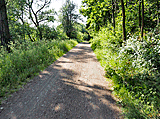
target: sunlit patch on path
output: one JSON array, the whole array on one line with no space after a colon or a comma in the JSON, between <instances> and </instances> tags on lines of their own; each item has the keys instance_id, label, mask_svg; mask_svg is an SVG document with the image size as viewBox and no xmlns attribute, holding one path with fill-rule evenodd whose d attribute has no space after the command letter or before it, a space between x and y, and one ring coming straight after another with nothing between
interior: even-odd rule
<instances>
[{"instance_id":1,"label":"sunlit patch on path","mask_svg":"<svg viewBox=\"0 0 160 119\"><path fill-rule=\"evenodd\" d=\"M101 66L91 48L90 49L90 44L86 43L79 43L79 44L51 65L44 71L42 72L32 80L19 91L15 93L6 101L1 105L4 109L0 112L0 119L60 119L76 119L80 118L85 119L116 119L120 118L120 108L116 105L116 101L112 94L112 88L110 83L105 80L104 75L104 70Z\"/></svg>"}]
</instances>

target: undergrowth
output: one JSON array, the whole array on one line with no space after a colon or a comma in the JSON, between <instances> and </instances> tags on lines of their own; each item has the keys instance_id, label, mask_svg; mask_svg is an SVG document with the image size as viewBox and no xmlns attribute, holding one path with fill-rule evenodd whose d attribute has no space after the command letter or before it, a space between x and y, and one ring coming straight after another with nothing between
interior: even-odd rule
<instances>
[{"instance_id":1,"label":"undergrowth","mask_svg":"<svg viewBox=\"0 0 160 119\"><path fill-rule=\"evenodd\" d=\"M11 43L10 47L11 49L11 53L7 53L3 48L1 48L0 55L0 97L1 101L4 97L6 97L11 93L19 89L23 85L32 77L38 74L38 72L42 71L43 70L57 59L74 47L77 43L78 44L76 40L56 40L48 41L43 40L39 41L34 41L36 42L27 41L22 44L18 43L20 42Z\"/></svg>"},{"instance_id":2,"label":"undergrowth","mask_svg":"<svg viewBox=\"0 0 160 119\"><path fill-rule=\"evenodd\" d=\"M114 89L114 94L122 100L119 102L122 106L124 111L124 115L126 119L145 119L152 118L156 119L160 118L160 61L160 34L156 35L154 31L146 34L143 40L136 35L131 37L125 42L121 45L120 37L114 36L113 32L107 28L102 28L98 34L95 35L91 41L92 48L96 54L97 57L106 71L106 77L113 81Z\"/></svg>"}]
</instances>

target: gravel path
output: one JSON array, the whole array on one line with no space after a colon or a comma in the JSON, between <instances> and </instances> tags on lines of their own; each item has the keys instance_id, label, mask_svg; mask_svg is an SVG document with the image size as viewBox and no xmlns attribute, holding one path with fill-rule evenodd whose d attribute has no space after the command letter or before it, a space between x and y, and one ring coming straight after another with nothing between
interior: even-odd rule
<instances>
[{"instance_id":1,"label":"gravel path","mask_svg":"<svg viewBox=\"0 0 160 119\"><path fill-rule=\"evenodd\" d=\"M115 98L110 94L112 93L111 89L111 85L104 77L105 72L104 71L100 64L97 60L95 55L90 47L90 44L86 43L79 43L79 44L52 64L49 67L34 78L22 89L12 95L8 100L3 103L0 107L4 107L0 111L0 119L120 119L120 108L116 104Z\"/></svg>"}]
</instances>

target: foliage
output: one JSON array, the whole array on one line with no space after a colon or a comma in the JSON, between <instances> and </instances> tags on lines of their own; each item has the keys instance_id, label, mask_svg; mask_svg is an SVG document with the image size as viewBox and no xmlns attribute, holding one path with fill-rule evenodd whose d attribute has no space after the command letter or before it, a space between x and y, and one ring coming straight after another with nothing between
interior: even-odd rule
<instances>
[{"instance_id":1,"label":"foliage","mask_svg":"<svg viewBox=\"0 0 160 119\"><path fill-rule=\"evenodd\" d=\"M74 26L76 37L73 39L77 39L78 42L83 42L81 41L88 40L89 39L89 35L85 33L88 33L86 29L84 28L85 26L84 25L79 23L75 23ZM59 26L57 26L56 30L58 39L62 40L66 39L70 39L69 38L64 31L63 26L61 23Z\"/></svg>"},{"instance_id":2,"label":"foliage","mask_svg":"<svg viewBox=\"0 0 160 119\"><path fill-rule=\"evenodd\" d=\"M42 38L47 40L58 39L64 40L69 38L63 30L62 31L63 27L57 28L51 27L49 26L52 21L52 24L55 20L54 17L56 14L57 13L53 10L55 9L47 9L50 5L51 0L41 0L41 2L36 2L36 0L18 0L12 1L14 0L8 0L6 5L7 9L8 20L9 24L9 29L11 36L11 40L14 42L18 41L21 43L29 39L33 42ZM75 38L81 40L80 38L83 38L83 34L80 33L79 28L77 32L77 25L79 24L74 24L77 22L75 17L79 18L79 15L74 13L76 8L76 6L73 2L73 8L71 13L73 18L71 20L73 27L72 31L73 31L71 35Z\"/></svg>"},{"instance_id":3,"label":"foliage","mask_svg":"<svg viewBox=\"0 0 160 119\"><path fill-rule=\"evenodd\" d=\"M44 31L42 33L42 37L47 40L52 39L50 40L54 39L57 39L58 35L58 34L54 27L50 27L47 25L44 24L40 26L42 31Z\"/></svg>"},{"instance_id":4,"label":"foliage","mask_svg":"<svg viewBox=\"0 0 160 119\"><path fill-rule=\"evenodd\" d=\"M113 25L112 17L112 13L113 11L115 15L114 16L116 20L115 21L121 23L122 17L122 8L120 2L120 1L115 0L83 0L82 3L81 9L80 10L81 14L87 17L87 23L86 27L95 31L99 31L101 27L107 27L107 24L111 24ZM128 35L132 33L134 34L136 32L140 30L139 27L139 2L137 1L126 1L124 0L126 17L126 34ZM158 18L159 11L158 8L160 8L160 7L157 7L160 5L157 0L145 0L144 3L145 7L144 20L144 26L145 30L150 31L152 27L153 28L157 26L155 25L158 25L159 16ZM114 5L113 3L114 10L112 7L112 1L113 1ZM118 19L120 20L117 21L117 18ZM117 26L116 24L115 27Z\"/></svg>"},{"instance_id":5,"label":"foliage","mask_svg":"<svg viewBox=\"0 0 160 119\"><path fill-rule=\"evenodd\" d=\"M121 36L122 31L121 27L117 27L116 30L117 28L117 32L114 36L114 32L112 31L113 27L111 25L107 25L107 28L101 28L99 32L95 34L94 39L91 40L92 45L92 49L95 50L96 48L111 47L112 49L112 45L115 47L119 47L121 42L122 42L122 34ZM111 32L108 32L109 31ZM113 49L114 51L114 48Z\"/></svg>"},{"instance_id":6,"label":"foliage","mask_svg":"<svg viewBox=\"0 0 160 119\"><path fill-rule=\"evenodd\" d=\"M117 96L120 97L122 106L124 107L125 113L126 118L158 118L160 109L160 98L159 100L160 95L159 90L160 92L160 77L159 79L160 73L160 56L159 58L160 52L160 34L155 35L156 31L148 33L142 41L136 36L131 37L125 42L123 46L118 45L118 42L114 43L110 41L117 40L111 32L107 32L108 28L103 28L91 41L92 45L92 49L94 49L97 56L101 63L105 67L106 73L106 77L112 79L114 86L114 91ZM106 32L101 32L105 30Z\"/></svg>"},{"instance_id":7,"label":"foliage","mask_svg":"<svg viewBox=\"0 0 160 119\"><path fill-rule=\"evenodd\" d=\"M75 3L71 2L73 1L67 0L66 1L62 7L60 11L61 12L61 16L59 17L60 19L61 24L62 22L63 29L66 34L69 38L77 38L77 32L74 26L78 19L80 19L80 16L79 15L75 13L76 7Z\"/></svg>"},{"instance_id":8,"label":"foliage","mask_svg":"<svg viewBox=\"0 0 160 119\"><path fill-rule=\"evenodd\" d=\"M54 22L54 13L55 15L54 9L46 10L47 7L48 9L51 2L51 0L41 0L41 2L38 2L34 0L27 0L26 3L27 7L26 5L26 9L29 14L28 15L29 19L30 19L37 29L38 37L39 35L40 40L42 40L42 30L40 26L40 23L47 21L50 22L50 21ZM34 9L33 4L35 4L35 5L37 8L38 9Z\"/></svg>"},{"instance_id":9,"label":"foliage","mask_svg":"<svg viewBox=\"0 0 160 119\"><path fill-rule=\"evenodd\" d=\"M65 34L67 33L63 32L63 27L61 23L59 26L57 26L56 30L58 34L57 38L58 36L58 40L59 39L63 40L68 39L70 38Z\"/></svg>"},{"instance_id":10,"label":"foliage","mask_svg":"<svg viewBox=\"0 0 160 119\"><path fill-rule=\"evenodd\" d=\"M0 46L0 101L4 97L17 90L33 76L38 74L37 73L52 63L58 58L75 46L79 42L83 41L83 34L80 25L73 24L76 30L72 35L74 34L76 39L69 40L69 38L63 30L62 24L55 28L49 26L51 22L55 21L54 17L55 13L54 9L47 10L49 6L51 0L42 0L39 2L35 2L38 0L8 0L6 5L10 31L12 43L11 41L9 47L11 52L7 52L4 47ZM70 22L75 22L74 20Z\"/></svg>"},{"instance_id":11,"label":"foliage","mask_svg":"<svg viewBox=\"0 0 160 119\"><path fill-rule=\"evenodd\" d=\"M76 31L77 37L75 38L79 40L79 42L85 41L83 40L88 40L89 38L89 34L87 30L85 29L85 25L81 23L76 23L75 22L74 27Z\"/></svg>"},{"instance_id":12,"label":"foliage","mask_svg":"<svg viewBox=\"0 0 160 119\"><path fill-rule=\"evenodd\" d=\"M41 2L36 2L36 0L19 0L11 1L13 0L8 0L7 6L9 22L10 32L12 37L12 41L17 40L24 39L22 40L28 39L25 37L29 37L31 41L35 41L37 39L42 39L43 35L43 32L44 28L40 28L43 26L52 22L52 23L55 21L54 16L56 14L54 10L55 9L46 9L48 8L50 4L50 0L41 0ZM33 24L35 28L33 30ZM32 25L32 27L29 26Z\"/></svg>"},{"instance_id":13,"label":"foliage","mask_svg":"<svg viewBox=\"0 0 160 119\"><path fill-rule=\"evenodd\" d=\"M77 43L77 41L75 40L49 40L45 41L45 40L40 41L38 40L34 42L28 41L27 41L22 44L18 43L20 42L13 43L10 45L11 51L11 53L7 53L3 48L1 48L0 55L0 97L3 97L9 94L14 91L21 86L26 83L29 79L30 78L35 75L46 67L52 63L58 58L75 46Z\"/></svg>"},{"instance_id":14,"label":"foliage","mask_svg":"<svg viewBox=\"0 0 160 119\"><path fill-rule=\"evenodd\" d=\"M83 15L88 17L87 22L87 28L91 29L89 28L91 28L95 30L96 31L97 31L101 28L100 27L107 25L108 21L111 22L111 14L110 12L111 8L110 3L111 5L111 0L99 0L101 1L97 0L84 0L82 1L83 5L82 3L82 9L81 7L80 11Z\"/></svg>"},{"instance_id":15,"label":"foliage","mask_svg":"<svg viewBox=\"0 0 160 119\"><path fill-rule=\"evenodd\" d=\"M160 115L157 113L160 113L160 99L157 97L160 97L160 78L159 80L160 68L160 53L159 22L159 9L160 7L159 0L140 0L136 1L126 0L121 0L121 4L119 0L82 0L82 6L80 11L84 16L88 17L87 22L87 27L93 39L90 40L92 47L101 63L106 69L106 77L113 80L115 94L121 99L121 103L125 110L124 112L126 117L130 119L131 118L141 119L146 118L158 118ZM124 42L122 39L122 26L123 28L123 34ZM155 31L151 30L155 29Z\"/></svg>"}]
</instances>

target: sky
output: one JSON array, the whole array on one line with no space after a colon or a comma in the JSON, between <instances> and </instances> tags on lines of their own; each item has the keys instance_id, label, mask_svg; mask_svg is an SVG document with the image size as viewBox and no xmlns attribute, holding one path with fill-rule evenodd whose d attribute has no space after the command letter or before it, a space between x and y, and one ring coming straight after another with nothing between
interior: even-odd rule
<instances>
[{"instance_id":1,"label":"sky","mask_svg":"<svg viewBox=\"0 0 160 119\"><path fill-rule=\"evenodd\" d=\"M52 4L51 2L50 8L54 8L57 13L65 2L67 0L52 0ZM77 5L78 5L77 13L79 13L79 9L81 5L81 1L83 0L71 0ZM55 21L54 25L55 27L59 25L61 23L59 23ZM84 23L83 21L84 25L87 19L86 18L82 16L82 17L84 21ZM54 16L56 17L57 20L58 18L58 16ZM79 22L81 22L80 20Z\"/></svg>"}]
</instances>

